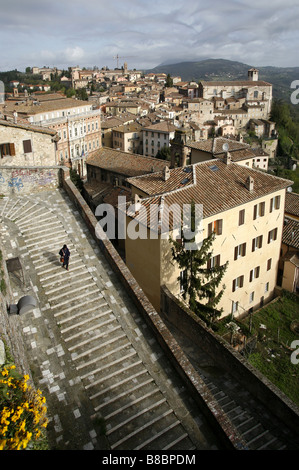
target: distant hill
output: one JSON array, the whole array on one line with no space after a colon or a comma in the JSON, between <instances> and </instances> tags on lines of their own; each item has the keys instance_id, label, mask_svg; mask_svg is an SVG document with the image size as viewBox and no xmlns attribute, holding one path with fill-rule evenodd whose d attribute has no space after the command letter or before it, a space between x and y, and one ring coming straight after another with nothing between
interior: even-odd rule
<instances>
[{"instance_id":1,"label":"distant hill","mask_svg":"<svg viewBox=\"0 0 299 470\"><path fill-rule=\"evenodd\" d=\"M208 81L217 80L234 80L247 79L247 73L250 68L255 66L239 62L221 59L205 59L197 62L182 62L174 64L162 64L145 72L164 73L169 74L172 76L180 76L183 81L197 81L204 80ZM299 67L290 67L286 68L268 66L264 67L256 67L259 71L259 78L272 84L273 86L273 97L289 101L290 95L292 91L290 87L292 81L299 79Z\"/></svg>"}]
</instances>

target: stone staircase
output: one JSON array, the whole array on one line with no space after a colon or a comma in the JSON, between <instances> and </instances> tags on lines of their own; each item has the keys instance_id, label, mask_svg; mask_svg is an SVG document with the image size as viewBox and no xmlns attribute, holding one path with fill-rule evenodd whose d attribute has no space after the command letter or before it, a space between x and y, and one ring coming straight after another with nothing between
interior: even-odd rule
<instances>
[{"instance_id":1,"label":"stone staircase","mask_svg":"<svg viewBox=\"0 0 299 470\"><path fill-rule=\"evenodd\" d=\"M99 417L105 420L106 433L111 449L161 449L192 450L195 446L180 420L143 361L115 312L116 300L109 292L111 282L100 275L101 261L96 266L88 267L76 234L65 226L65 202L55 203L49 199L39 200L35 197L22 197L0 199L0 217L15 224L24 243L22 250L24 259L33 264L36 275L45 295L48 312L54 317L59 328L62 339L71 356L74 365L92 404L94 411L93 418ZM58 251L65 242L71 251L69 271L64 270L59 262ZM129 311L124 311L123 315L128 315Z\"/></svg>"}]
</instances>

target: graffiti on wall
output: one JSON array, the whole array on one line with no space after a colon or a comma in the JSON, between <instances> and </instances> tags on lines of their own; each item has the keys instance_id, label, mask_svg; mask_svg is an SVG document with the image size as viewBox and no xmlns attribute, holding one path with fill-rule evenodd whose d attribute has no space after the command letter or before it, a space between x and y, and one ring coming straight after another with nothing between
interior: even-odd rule
<instances>
[{"instance_id":1,"label":"graffiti on wall","mask_svg":"<svg viewBox=\"0 0 299 470\"><path fill-rule=\"evenodd\" d=\"M5 170L4 174L0 171L0 191L5 193L15 191L19 192L23 190L25 192L34 190L35 191L54 184L57 184L57 171L34 169L29 169L19 168L17 169Z\"/></svg>"}]
</instances>

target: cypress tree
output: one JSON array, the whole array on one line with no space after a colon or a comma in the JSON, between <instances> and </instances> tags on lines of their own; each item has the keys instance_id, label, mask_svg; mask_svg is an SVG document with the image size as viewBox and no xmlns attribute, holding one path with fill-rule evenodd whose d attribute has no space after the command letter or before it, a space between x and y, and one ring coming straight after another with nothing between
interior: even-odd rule
<instances>
[{"instance_id":1,"label":"cypress tree","mask_svg":"<svg viewBox=\"0 0 299 470\"><path fill-rule=\"evenodd\" d=\"M191 240L185 238L183 228L182 229L182 238L179 240L170 240L171 244L172 256L179 266L180 270L183 274L178 277L181 286L182 296L191 310L200 317L203 313L208 320L213 322L216 318L220 316L223 309L217 311L216 307L224 293L225 285L217 292L220 283L227 269L228 261L223 265L216 263L211 267L211 260L213 256L212 245L215 239L215 233L213 232L206 238L202 242L198 249L188 249L185 243L195 242L195 237ZM195 230L195 205L192 200L191 207L191 216L190 221L193 234Z\"/></svg>"}]
</instances>

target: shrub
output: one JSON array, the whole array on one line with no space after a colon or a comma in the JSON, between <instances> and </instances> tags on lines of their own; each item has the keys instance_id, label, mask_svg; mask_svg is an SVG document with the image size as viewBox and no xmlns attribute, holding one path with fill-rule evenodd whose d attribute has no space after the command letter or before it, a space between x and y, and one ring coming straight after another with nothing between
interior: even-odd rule
<instances>
[{"instance_id":1,"label":"shrub","mask_svg":"<svg viewBox=\"0 0 299 470\"><path fill-rule=\"evenodd\" d=\"M27 383L29 379L28 375L23 376L16 371L15 365L11 364L5 364L0 370L0 450L19 450L33 447L34 442L42 437L42 433L48 423L46 415L47 409L45 405L45 399L42 395L40 390L35 390Z\"/></svg>"}]
</instances>

